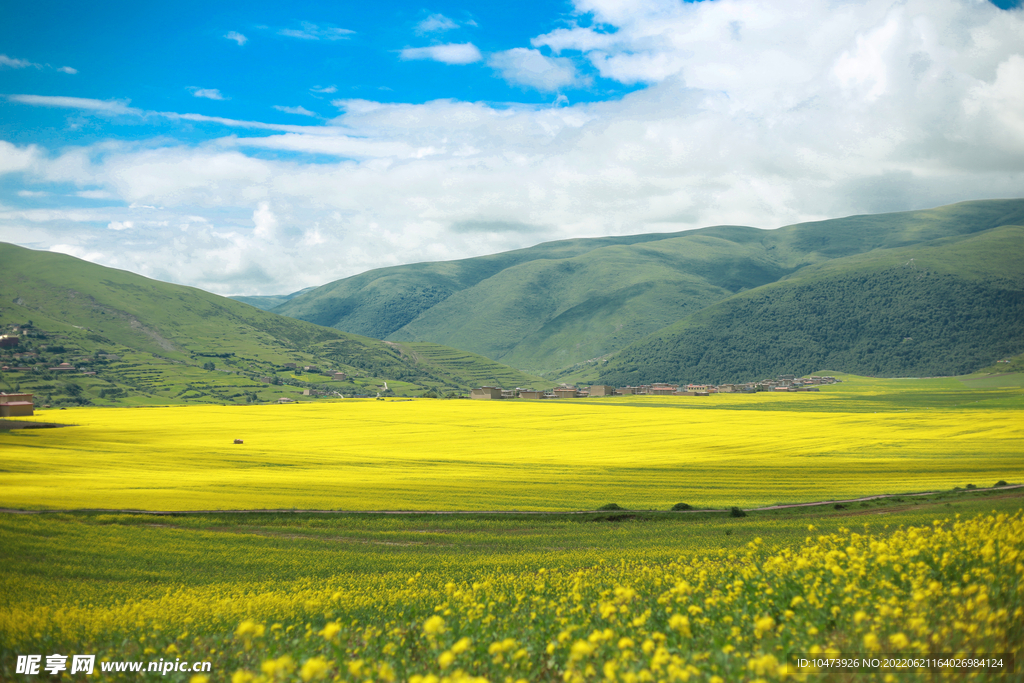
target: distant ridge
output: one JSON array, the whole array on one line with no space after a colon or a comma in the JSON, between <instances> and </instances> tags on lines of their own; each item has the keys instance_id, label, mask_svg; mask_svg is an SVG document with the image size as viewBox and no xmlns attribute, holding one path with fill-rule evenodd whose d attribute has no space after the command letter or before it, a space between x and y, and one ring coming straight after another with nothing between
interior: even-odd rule
<instances>
[{"instance_id":1,"label":"distant ridge","mask_svg":"<svg viewBox=\"0 0 1024 683\"><path fill-rule=\"evenodd\" d=\"M478 353L529 373L629 383L656 381L726 381L782 371L805 372L825 367L870 374L955 374L990 364L996 356L1024 351L1019 300L1024 242L1011 228L1024 225L1024 198L967 202L920 211L846 217L767 230L742 226L718 226L676 233L566 240L484 257L383 268L331 283L293 297L274 308L275 312L343 330L403 342L433 342ZM909 275L898 268L912 259L917 272Z\"/></svg>"}]
</instances>

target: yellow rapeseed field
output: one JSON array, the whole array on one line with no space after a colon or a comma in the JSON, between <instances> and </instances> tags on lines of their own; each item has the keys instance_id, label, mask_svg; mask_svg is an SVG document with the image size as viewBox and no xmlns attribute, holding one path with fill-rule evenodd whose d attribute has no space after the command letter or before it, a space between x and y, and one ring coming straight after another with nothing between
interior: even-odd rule
<instances>
[{"instance_id":1,"label":"yellow rapeseed field","mask_svg":"<svg viewBox=\"0 0 1024 683\"><path fill-rule=\"evenodd\" d=\"M580 510L614 502L625 507L663 509L682 501L697 506L756 506L893 492L946 489L971 483L981 486L1024 477L1024 411L1007 405L935 406L914 403L847 406L842 395L720 395L707 398L637 397L628 399L563 401L356 400L288 405L75 409L42 413L39 417L78 425L62 429L19 430L1 434L0 506L30 508L126 508L154 510L272 508L370 510Z\"/></svg>"},{"instance_id":2,"label":"yellow rapeseed field","mask_svg":"<svg viewBox=\"0 0 1024 683\"><path fill-rule=\"evenodd\" d=\"M89 600L81 586L34 586L26 593L28 578L11 580L22 592L0 599L0 674L10 674L15 652L95 653L102 661L212 661L212 674L166 678L193 683L293 683L330 680L426 683L547 681L580 682L700 681L706 683L824 680L793 671L786 663L788 653L889 659L936 658L942 653L989 654L1019 652L1024 630L1024 519L1019 512L949 519L882 533L844 529L824 534L809 525L804 542L772 551L759 537L728 555L703 556L693 552L662 560L625 557L608 547L599 561L581 562L550 555L554 565L518 569L507 562L475 564L472 554L432 563L422 571L394 570L378 560L375 571L349 571L326 577L264 582L255 577L196 582L153 595L146 580L122 584L113 596L103 596L100 582ZM866 680L923 681L913 664L909 669L866 669ZM926 680L1014 680L952 667ZM166 545L150 544L153 552L182 552L163 534ZM139 681L139 673L110 673L105 680ZM216 552L210 538L191 540ZM146 571L136 565L125 572L137 576ZM100 526L93 538L115 533Z\"/></svg>"}]
</instances>

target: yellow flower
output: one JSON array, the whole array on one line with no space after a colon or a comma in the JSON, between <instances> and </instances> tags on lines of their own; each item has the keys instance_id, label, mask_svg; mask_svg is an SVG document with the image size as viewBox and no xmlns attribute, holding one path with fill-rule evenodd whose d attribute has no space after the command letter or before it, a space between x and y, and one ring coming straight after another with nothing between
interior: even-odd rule
<instances>
[{"instance_id":1,"label":"yellow flower","mask_svg":"<svg viewBox=\"0 0 1024 683\"><path fill-rule=\"evenodd\" d=\"M328 622L325 626L319 633L325 640L333 640L342 629L338 622Z\"/></svg>"},{"instance_id":2,"label":"yellow flower","mask_svg":"<svg viewBox=\"0 0 1024 683\"><path fill-rule=\"evenodd\" d=\"M323 657L314 657L307 660L302 666L299 673L302 680L307 683L313 680L318 680L324 677L328 673L329 667L328 663Z\"/></svg>"},{"instance_id":3,"label":"yellow flower","mask_svg":"<svg viewBox=\"0 0 1024 683\"><path fill-rule=\"evenodd\" d=\"M902 650L909 646L909 640L902 632L891 635L888 640L892 646L898 650Z\"/></svg>"},{"instance_id":4,"label":"yellow flower","mask_svg":"<svg viewBox=\"0 0 1024 683\"><path fill-rule=\"evenodd\" d=\"M774 619L768 616L766 616L759 619L755 622L755 635L757 638L761 638L765 632L771 631L776 626Z\"/></svg>"},{"instance_id":5,"label":"yellow flower","mask_svg":"<svg viewBox=\"0 0 1024 683\"><path fill-rule=\"evenodd\" d=\"M689 619L685 616L680 614L674 614L669 621L669 626L687 637L692 637L692 632L691 632Z\"/></svg>"},{"instance_id":6,"label":"yellow flower","mask_svg":"<svg viewBox=\"0 0 1024 683\"><path fill-rule=\"evenodd\" d=\"M235 635L238 638L244 638L259 637L263 635L265 631L264 625L258 624L251 620L245 620L240 624L236 630Z\"/></svg>"},{"instance_id":7,"label":"yellow flower","mask_svg":"<svg viewBox=\"0 0 1024 683\"><path fill-rule=\"evenodd\" d=\"M445 628L445 624L444 620L441 616L435 615L426 620L423 627L424 633L433 636L444 632Z\"/></svg>"}]
</instances>

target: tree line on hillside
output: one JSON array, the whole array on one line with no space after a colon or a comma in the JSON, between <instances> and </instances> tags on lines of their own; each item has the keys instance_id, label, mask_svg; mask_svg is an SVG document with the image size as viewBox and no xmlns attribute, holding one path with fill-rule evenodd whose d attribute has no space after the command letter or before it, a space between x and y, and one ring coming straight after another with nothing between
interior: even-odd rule
<instances>
[{"instance_id":1,"label":"tree line on hillside","mask_svg":"<svg viewBox=\"0 0 1024 683\"><path fill-rule=\"evenodd\" d=\"M1009 283L983 282L901 268L795 284L785 283L754 294L737 296L691 317L681 329L660 333L628 347L601 374L600 381L621 386L657 381L734 382L786 373L802 374L826 369L870 376L933 376L966 374L1024 350L1024 292Z\"/></svg>"}]
</instances>

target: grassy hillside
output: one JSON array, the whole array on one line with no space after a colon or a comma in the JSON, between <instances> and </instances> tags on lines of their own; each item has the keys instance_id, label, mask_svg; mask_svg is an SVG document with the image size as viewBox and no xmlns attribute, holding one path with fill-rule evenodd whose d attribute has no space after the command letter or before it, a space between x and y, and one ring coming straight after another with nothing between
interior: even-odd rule
<instances>
[{"instance_id":1,"label":"grassy hillside","mask_svg":"<svg viewBox=\"0 0 1024 683\"><path fill-rule=\"evenodd\" d=\"M922 211L842 218L767 230L736 226L721 226L671 234L614 237L546 243L532 248L461 261L417 264L377 270L317 288L281 305L274 311L352 332L401 341L429 341L472 351L528 372L557 376L583 364L594 364L657 331L733 297L813 270L835 260L862 255L869 261L885 251L946 238L962 238L1005 225L1024 225L1024 199L969 202ZM945 374L974 368L987 357L983 352L942 366ZM742 370L768 366L744 355ZM953 288L945 296L970 296L970 291ZM1018 245L1008 245L1011 253L1021 253ZM718 357L715 362L732 363L731 359ZM871 299L884 307L884 298Z\"/></svg>"},{"instance_id":2,"label":"grassy hillside","mask_svg":"<svg viewBox=\"0 0 1024 683\"><path fill-rule=\"evenodd\" d=\"M0 244L0 331L18 333L21 341L17 348L0 349L0 366L27 367L31 370L0 372L0 391L32 391L43 401L58 404L160 403L177 402L250 402L300 396L307 387L328 395L374 394L383 390L416 395L430 389L448 391L465 389L473 382L438 360L422 366L390 344L271 313L193 288L159 282L126 272L95 265L69 256ZM301 371L305 365L347 373L345 381L334 380L330 373ZM492 375L515 372L490 361ZM72 372L49 370L65 362L78 369Z\"/></svg>"},{"instance_id":3,"label":"grassy hillside","mask_svg":"<svg viewBox=\"0 0 1024 683\"><path fill-rule=\"evenodd\" d=\"M633 384L652 380L725 382L830 368L871 376L924 376L966 374L1024 351L1024 227L1006 226L975 234L941 239L906 247L872 251L808 267L778 282L731 297L705 309L629 347L601 369L600 378L609 383Z\"/></svg>"}]
</instances>

